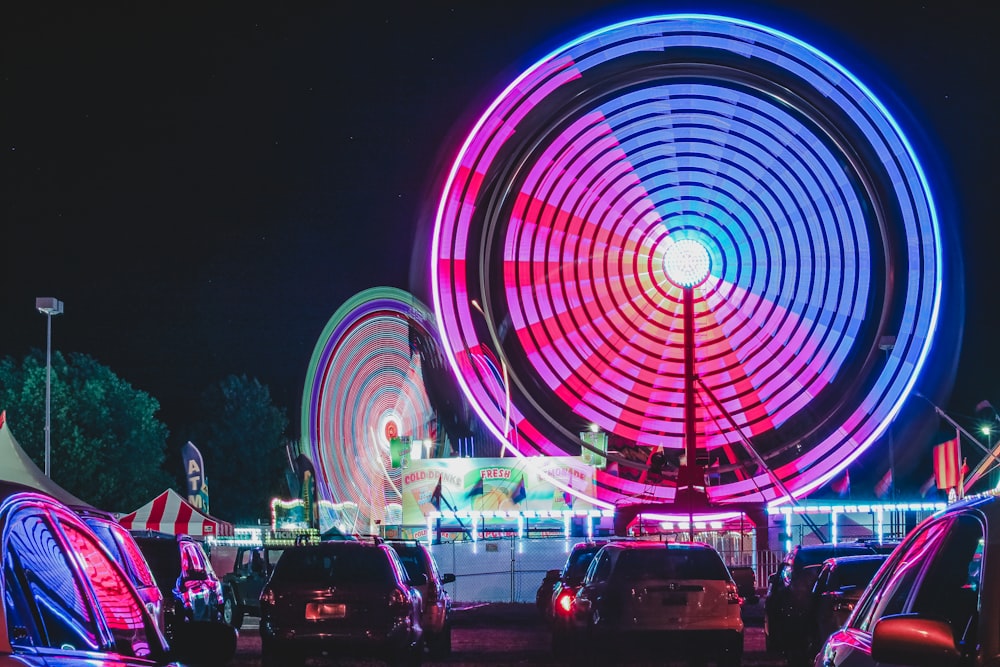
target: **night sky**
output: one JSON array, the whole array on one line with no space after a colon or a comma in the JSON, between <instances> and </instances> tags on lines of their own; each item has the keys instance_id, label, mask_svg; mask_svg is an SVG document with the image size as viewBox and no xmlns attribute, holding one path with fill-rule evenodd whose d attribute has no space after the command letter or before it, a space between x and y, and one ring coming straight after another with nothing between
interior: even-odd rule
<instances>
[{"instance_id":1,"label":"night sky","mask_svg":"<svg viewBox=\"0 0 1000 667\"><path fill-rule=\"evenodd\" d=\"M909 133L932 178L943 224L954 230L963 249L963 283L947 287L966 302L965 317L943 325L961 335L960 355L943 349L936 360L947 365L959 358L953 389L942 407L969 428L976 403L986 398L1000 406L1000 354L995 345L1000 302L994 292L1000 220L993 202L1000 185L996 72L1000 54L992 13L986 3L962 2L788 2L715 4L572 2L445 3L306 3L287 8L283 3L7 3L0 12L0 122L3 156L0 292L0 357L45 348L45 318L34 309L35 297L53 296L65 302L65 313L53 319L53 349L88 353L161 403L163 421L177 423L201 389L231 374L246 374L269 386L276 403L288 409L293 437L297 435L303 383L314 346L331 315L350 297L373 286L393 286L427 297L426 238L445 166L483 108L520 72L571 38L616 21L653 14L693 11L726 14L771 25L818 47L853 72L879 96Z\"/></svg>"}]
</instances>

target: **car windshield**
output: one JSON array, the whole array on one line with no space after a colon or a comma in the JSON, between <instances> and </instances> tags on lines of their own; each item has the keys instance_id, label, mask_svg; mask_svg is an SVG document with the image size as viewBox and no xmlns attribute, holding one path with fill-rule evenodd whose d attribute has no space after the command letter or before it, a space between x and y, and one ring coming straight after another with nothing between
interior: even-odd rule
<instances>
[{"instance_id":1,"label":"car windshield","mask_svg":"<svg viewBox=\"0 0 1000 667\"><path fill-rule=\"evenodd\" d=\"M729 580L728 572L723 562L714 552L703 549L677 550L661 549L635 549L622 552L617 570L621 572L626 580L635 580L648 578L664 579Z\"/></svg>"},{"instance_id":2,"label":"car windshield","mask_svg":"<svg viewBox=\"0 0 1000 667\"><path fill-rule=\"evenodd\" d=\"M272 582L316 583L342 585L354 583L366 584L386 582L394 578L388 559L374 549L351 549L337 550L302 548L286 550L279 561L272 576Z\"/></svg>"}]
</instances>

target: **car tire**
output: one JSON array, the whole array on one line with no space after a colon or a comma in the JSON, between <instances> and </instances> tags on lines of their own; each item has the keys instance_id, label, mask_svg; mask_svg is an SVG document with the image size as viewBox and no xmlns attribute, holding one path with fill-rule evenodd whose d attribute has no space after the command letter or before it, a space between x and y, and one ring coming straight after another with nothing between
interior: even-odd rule
<instances>
[{"instance_id":1,"label":"car tire","mask_svg":"<svg viewBox=\"0 0 1000 667\"><path fill-rule=\"evenodd\" d=\"M428 637L427 643L429 655L433 658L443 658L452 654L452 629L450 623L446 623L441 632Z\"/></svg>"},{"instance_id":2,"label":"car tire","mask_svg":"<svg viewBox=\"0 0 1000 667\"><path fill-rule=\"evenodd\" d=\"M224 603L222 621L238 630L241 629L244 617L244 614L232 596L227 596Z\"/></svg>"}]
</instances>

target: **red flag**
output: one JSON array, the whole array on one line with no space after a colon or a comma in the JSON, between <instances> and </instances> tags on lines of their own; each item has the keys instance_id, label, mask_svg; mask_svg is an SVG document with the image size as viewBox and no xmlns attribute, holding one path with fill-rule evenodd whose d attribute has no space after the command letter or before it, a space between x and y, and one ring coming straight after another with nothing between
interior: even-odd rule
<instances>
[{"instance_id":1,"label":"red flag","mask_svg":"<svg viewBox=\"0 0 1000 667\"><path fill-rule=\"evenodd\" d=\"M849 470L845 470L842 478L834 481L831 485L831 489L837 493L840 497L844 497L848 495L850 491L850 485Z\"/></svg>"},{"instance_id":2,"label":"red flag","mask_svg":"<svg viewBox=\"0 0 1000 667\"><path fill-rule=\"evenodd\" d=\"M961 463L959 438L955 438L935 446L933 450L934 474L938 489L948 489L957 487L959 483L960 467Z\"/></svg>"}]
</instances>

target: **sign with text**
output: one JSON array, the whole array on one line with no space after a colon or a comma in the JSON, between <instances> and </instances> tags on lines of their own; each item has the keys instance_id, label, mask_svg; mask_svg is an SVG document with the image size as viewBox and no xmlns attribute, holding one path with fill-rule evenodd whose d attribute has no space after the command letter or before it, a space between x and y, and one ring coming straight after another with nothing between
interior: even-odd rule
<instances>
[{"instance_id":1,"label":"sign with text","mask_svg":"<svg viewBox=\"0 0 1000 667\"><path fill-rule=\"evenodd\" d=\"M583 464L578 457L564 457L413 459L402 475L402 516L404 525L425 525L427 513L436 510L432 498L440 479L441 484L440 511L486 511L592 509L592 504L567 491L564 487L592 497L595 491L594 469Z\"/></svg>"},{"instance_id":2,"label":"sign with text","mask_svg":"<svg viewBox=\"0 0 1000 667\"><path fill-rule=\"evenodd\" d=\"M207 481L204 472L204 466L202 456L196 446L190 440L182 448L182 456L187 484L186 498L189 503L205 514L209 514L209 501Z\"/></svg>"}]
</instances>

